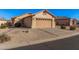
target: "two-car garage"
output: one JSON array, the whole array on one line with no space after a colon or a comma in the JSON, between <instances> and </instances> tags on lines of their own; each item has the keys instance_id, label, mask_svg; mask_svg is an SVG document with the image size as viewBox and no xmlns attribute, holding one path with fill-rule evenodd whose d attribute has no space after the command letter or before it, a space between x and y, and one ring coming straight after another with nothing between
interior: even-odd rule
<instances>
[{"instance_id":1,"label":"two-car garage","mask_svg":"<svg viewBox=\"0 0 79 59\"><path fill-rule=\"evenodd\" d=\"M52 19L47 19L37 18L36 21L36 28L52 28Z\"/></svg>"}]
</instances>

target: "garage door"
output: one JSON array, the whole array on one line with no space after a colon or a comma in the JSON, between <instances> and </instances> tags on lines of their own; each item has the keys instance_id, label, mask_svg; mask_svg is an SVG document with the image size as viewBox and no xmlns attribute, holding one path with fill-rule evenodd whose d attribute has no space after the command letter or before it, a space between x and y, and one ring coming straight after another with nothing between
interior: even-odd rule
<instances>
[{"instance_id":1,"label":"garage door","mask_svg":"<svg viewBox=\"0 0 79 59\"><path fill-rule=\"evenodd\" d=\"M51 28L51 19L37 19L36 22L36 27L39 28Z\"/></svg>"}]
</instances>

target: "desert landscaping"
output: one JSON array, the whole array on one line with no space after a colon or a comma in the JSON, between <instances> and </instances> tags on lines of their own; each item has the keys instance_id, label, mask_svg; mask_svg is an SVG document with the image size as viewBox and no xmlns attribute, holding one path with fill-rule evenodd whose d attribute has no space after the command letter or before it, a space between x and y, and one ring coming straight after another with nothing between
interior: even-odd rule
<instances>
[{"instance_id":1,"label":"desert landscaping","mask_svg":"<svg viewBox=\"0 0 79 59\"><path fill-rule=\"evenodd\" d=\"M45 42L54 41L62 39L69 37L76 36L74 35L79 35L79 27L77 25L77 19L73 18L71 18L63 16L57 16L51 13L47 10L45 8L45 10L38 12L35 14L29 13L21 15L14 17L11 18L11 20L5 20L4 22L3 18L0 23L0 49L10 49L19 47L32 45L37 44L43 43Z\"/></svg>"},{"instance_id":2,"label":"desert landscaping","mask_svg":"<svg viewBox=\"0 0 79 59\"><path fill-rule=\"evenodd\" d=\"M10 38L10 40L2 42L1 44L0 42L0 49L9 49L18 47L31 45L35 44L44 43L45 42L58 40L62 38L70 37L71 36L78 35L79 33L78 34L79 30L78 29L73 31L72 30L68 30L67 28L67 30L58 28L52 29L36 29L22 28L8 28L6 29L0 29L0 31L3 33L0 33L0 34L4 33L4 34L9 36Z\"/></svg>"}]
</instances>

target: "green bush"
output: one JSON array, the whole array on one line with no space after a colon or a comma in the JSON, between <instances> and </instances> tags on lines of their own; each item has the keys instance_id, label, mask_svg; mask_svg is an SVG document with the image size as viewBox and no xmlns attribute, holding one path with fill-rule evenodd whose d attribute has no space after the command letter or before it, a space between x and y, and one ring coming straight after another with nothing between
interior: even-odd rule
<instances>
[{"instance_id":1,"label":"green bush","mask_svg":"<svg viewBox=\"0 0 79 59\"><path fill-rule=\"evenodd\" d=\"M70 30L76 30L76 26L70 26Z\"/></svg>"},{"instance_id":2,"label":"green bush","mask_svg":"<svg viewBox=\"0 0 79 59\"><path fill-rule=\"evenodd\" d=\"M62 25L61 24L61 29L66 29L66 26Z\"/></svg>"}]
</instances>

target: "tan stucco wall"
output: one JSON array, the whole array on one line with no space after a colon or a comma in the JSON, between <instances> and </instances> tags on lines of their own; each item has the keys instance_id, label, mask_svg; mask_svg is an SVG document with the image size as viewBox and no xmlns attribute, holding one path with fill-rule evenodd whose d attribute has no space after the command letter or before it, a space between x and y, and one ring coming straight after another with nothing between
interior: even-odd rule
<instances>
[{"instance_id":1,"label":"tan stucco wall","mask_svg":"<svg viewBox=\"0 0 79 59\"><path fill-rule=\"evenodd\" d=\"M52 28L55 28L56 24L55 18L53 18L52 21Z\"/></svg>"},{"instance_id":2,"label":"tan stucco wall","mask_svg":"<svg viewBox=\"0 0 79 59\"><path fill-rule=\"evenodd\" d=\"M32 16L32 26L30 27L35 28L36 28L36 18L33 18Z\"/></svg>"}]
</instances>

